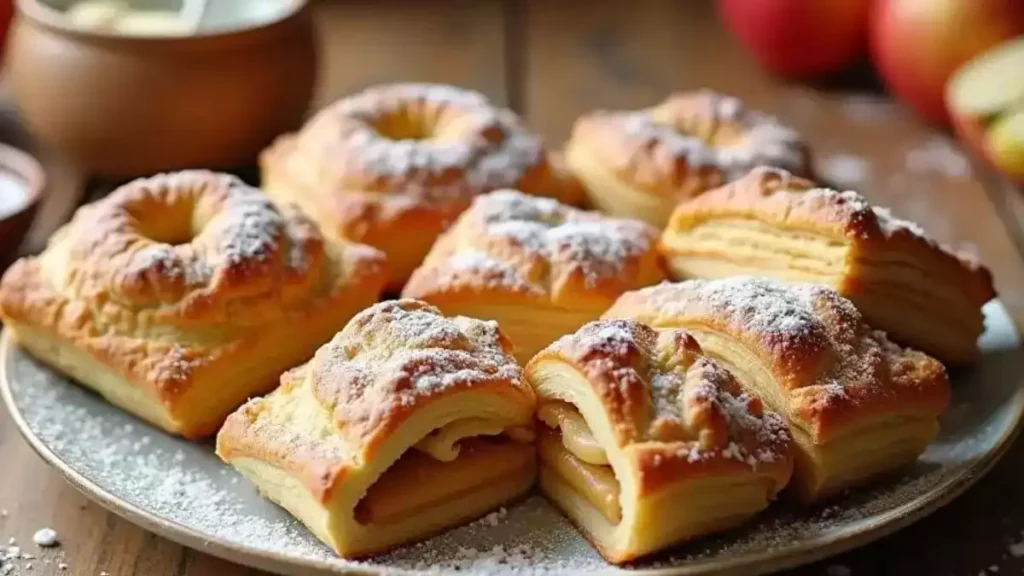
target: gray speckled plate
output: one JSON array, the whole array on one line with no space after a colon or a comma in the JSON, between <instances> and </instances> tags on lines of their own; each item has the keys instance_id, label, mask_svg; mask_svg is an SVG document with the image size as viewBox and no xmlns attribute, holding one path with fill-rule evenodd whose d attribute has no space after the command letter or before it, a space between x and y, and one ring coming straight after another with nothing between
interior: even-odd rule
<instances>
[{"instance_id":1,"label":"gray speckled plate","mask_svg":"<svg viewBox=\"0 0 1024 576\"><path fill-rule=\"evenodd\" d=\"M562 574L576 571L693 574L752 574L768 572L809 562L861 545L899 529L942 506L980 478L1006 450L1019 427L1024 409L1021 367L1024 363L1020 336L1002 305L996 302L985 307L987 330L982 339L983 359L976 367L954 373L954 400L939 437L915 465L872 486L850 493L825 508L797 511L780 502L753 523L724 535L692 542L650 560L620 569L606 565L577 532L537 495L469 525L370 561L348 562L339 559L282 510L261 499L254 489L216 458L210 446L189 443L161 433L52 372L19 350L5 334L0 345L0 391L17 425L34 449L78 488L116 514L175 541L243 564L289 574L349 572L465 571Z\"/></svg>"}]
</instances>

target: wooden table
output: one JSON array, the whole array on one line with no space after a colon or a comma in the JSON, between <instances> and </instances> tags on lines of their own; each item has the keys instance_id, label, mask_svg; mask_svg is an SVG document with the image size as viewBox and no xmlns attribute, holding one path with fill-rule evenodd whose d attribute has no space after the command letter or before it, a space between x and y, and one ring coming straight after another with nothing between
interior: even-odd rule
<instances>
[{"instance_id":1,"label":"wooden table","mask_svg":"<svg viewBox=\"0 0 1024 576\"><path fill-rule=\"evenodd\" d=\"M323 2L318 7L324 35L323 75L318 99L321 104L370 83L399 80L438 81L475 88L523 113L531 125L557 144L565 138L576 115L597 107L637 107L654 103L671 90L708 86L743 97L750 105L772 111L804 132L811 141L825 176L854 186L900 215L920 222L941 240L965 244L993 269L1002 300L1012 311L1019 326L1024 325L1024 197L990 173L971 167L948 139L870 90L852 91L841 84L814 88L783 83L758 70L720 29L709 4L703 2L641 1L384 0L371 3ZM40 461L19 437L5 414L0 414L0 505L0 538L12 538L35 554L30 536L46 525L60 532L62 546L33 561L31 570L21 561L21 574L181 576L258 574L153 536L92 504ZM1024 444L1019 442L989 476L951 505L893 537L792 574L914 574L974 576L991 567L1000 574L1023 572L1024 558L1015 557L1008 546L1024 538ZM35 249L78 198L81 184L63 165L49 163L56 175L52 200L32 239Z\"/></svg>"}]
</instances>

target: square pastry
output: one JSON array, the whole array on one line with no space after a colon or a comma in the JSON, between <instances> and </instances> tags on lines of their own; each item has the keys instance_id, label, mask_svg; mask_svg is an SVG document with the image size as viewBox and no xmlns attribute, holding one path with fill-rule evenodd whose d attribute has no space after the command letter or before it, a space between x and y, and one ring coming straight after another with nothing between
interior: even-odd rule
<instances>
[{"instance_id":1,"label":"square pastry","mask_svg":"<svg viewBox=\"0 0 1024 576\"><path fill-rule=\"evenodd\" d=\"M786 425L780 416L764 409L760 400L742 390L727 369L704 354L696 340L684 330L658 331L632 320L603 320L590 323L540 352L527 366L526 375L538 398L540 485L546 496L572 519L610 562L622 563L682 541L735 526L765 508L789 480L793 465Z\"/></svg>"},{"instance_id":2,"label":"square pastry","mask_svg":"<svg viewBox=\"0 0 1024 576\"><path fill-rule=\"evenodd\" d=\"M515 345L515 356L522 364L555 339L600 316L622 292L656 283L664 279L663 267L657 249L657 230L641 221L615 218L572 208L550 199L531 196L512 190L503 190L477 197L469 209L439 239L420 268L416 270L402 293L405 297L422 299L449 313L496 320Z\"/></svg>"},{"instance_id":3,"label":"square pastry","mask_svg":"<svg viewBox=\"0 0 1024 576\"><path fill-rule=\"evenodd\" d=\"M792 486L803 501L817 501L915 461L939 432L938 418L950 404L950 386L944 366L928 355L890 343L885 334L868 326L852 303L827 287L808 284L789 285L767 279L737 277L710 281L695 280L674 284L668 283L624 294L604 317L636 319L658 329L685 329L696 338L703 350L730 371L744 389L787 418L794 443L796 462Z\"/></svg>"},{"instance_id":4,"label":"square pastry","mask_svg":"<svg viewBox=\"0 0 1024 576\"><path fill-rule=\"evenodd\" d=\"M537 465L532 423L536 398L511 354L509 343L495 323L463 317L446 318L435 308L423 302L403 300L380 303L360 313L306 364L283 375L280 387L264 398L253 399L228 418L217 439L217 454L251 480L266 497L285 508L337 553L348 558L381 553L400 543L423 538L470 520L525 493L533 485Z\"/></svg>"},{"instance_id":5,"label":"square pastry","mask_svg":"<svg viewBox=\"0 0 1024 576\"><path fill-rule=\"evenodd\" d=\"M678 279L757 275L793 282L807 282L828 285L855 304L872 326L884 330L896 341L919 349L947 363L968 363L978 356L977 341L983 330L982 306L995 296L991 274L973 258L957 252L935 241L920 226L894 217L887 209L876 207L856 192L827 189L780 169L758 168L739 180L677 205L662 238L662 248L671 274Z\"/></svg>"},{"instance_id":6,"label":"square pastry","mask_svg":"<svg viewBox=\"0 0 1024 576\"><path fill-rule=\"evenodd\" d=\"M387 278L382 254L367 246L324 239L314 223L292 207L276 207L265 195L232 176L201 171L188 171L132 181L98 202L82 207L69 223L55 233L42 255L20 259L0 280L0 316L17 343L38 358L101 394L109 401L173 433L192 438L213 434L227 415L250 397L271 390L282 372L305 360L356 313L376 300Z\"/></svg>"}]
</instances>

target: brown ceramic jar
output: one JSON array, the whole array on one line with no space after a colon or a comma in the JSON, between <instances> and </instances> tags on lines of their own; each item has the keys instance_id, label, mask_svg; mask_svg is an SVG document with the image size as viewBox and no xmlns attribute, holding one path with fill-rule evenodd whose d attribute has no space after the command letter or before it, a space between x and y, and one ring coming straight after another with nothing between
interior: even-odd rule
<instances>
[{"instance_id":1,"label":"brown ceramic jar","mask_svg":"<svg viewBox=\"0 0 1024 576\"><path fill-rule=\"evenodd\" d=\"M75 163L79 168L94 176L125 177L190 167L229 168L254 164L258 152L279 134L299 126L312 97L316 68L315 35L309 5L305 0L281 0L284 5L275 19L188 36L131 36L74 27L61 10L69 0L17 0L17 18L12 31L8 64L17 106L31 134ZM231 3L243 8L250 2Z\"/></svg>"}]
</instances>

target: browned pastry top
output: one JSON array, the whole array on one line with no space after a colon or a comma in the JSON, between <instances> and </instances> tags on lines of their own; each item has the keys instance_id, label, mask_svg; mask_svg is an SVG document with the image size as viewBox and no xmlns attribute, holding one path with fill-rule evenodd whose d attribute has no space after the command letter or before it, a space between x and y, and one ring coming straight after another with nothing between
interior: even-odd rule
<instances>
[{"instance_id":1,"label":"browned pastry top","mask_svg":"<svg viewBox=\"0 0 1024 576\"><path fill-rule=\"evenodd\" d=\"M761 466L777 467L787 479L789 474L790 440L784 421L779 415L765 410L760 400L742 391L731 373L705 354L695 339L683 329L657 331L637 321L620 319L590 322L575 333L561 338L531 360L526 369L528 379L534 380L542 366L553 359L566 362L584 376L603 406L619 449L632 445L641 475L642 492L648 492L667 482L678 480L680 472L708 471L729 463L755 468Z\"/></svg>"},{"instance_id":2,"label":"browned pastry top","mask_svg":"<svg viewBox=\"0 0 1024 576\"><path fill-rule=\"evenodd\" d=\"M606 308L624 291L658 282L665 276L656 247L658 232L648 224L634 220L613 218L568 207L550 199L530 196L514 190L500 190L476 198L471 206L437 242L424 263L413 275L404 291L404 295L434 301L484 296L496 303L512 299L551 303L569 309Z\"/></svg>"},{"instance_id":3,"label":"browned pastry top","mask_svg":"<svg viewBox=\"0 0 1024 576\"><path fill-rule=\"evenodd\" d=\"M402 215L424 210L439 210L452 217L464 208L475 195L499 188L516 187L534 193L558 196L557 188L571 185L553 173L539 137L527 130L513 112L496 106L478 92L444 85L404 83L375 86L340 100L318 112L298 134L285 135L264 153L263 162L283 165L292 178L298 179L316 194L325 196L323 210L336 210L338 218L353 227L377 220L391 221ZM346 230L347 237L360 238L358 229Z\"/></svg>"},{"instance_id":4,"label":"browned pastry top","mask_svg":"<svg viewBox=\"0 0 1024 576\"><path fill-rule=\"evenodd\" d=\"M938 361L922 353L891 344L884 333L870 329L852 303L826 287L808 284L788 285L761 278L738 277L719 280L668 283L624 294L604 316L609 318L628 317L659 328L678 327L720 335L751 353L767 370L773 380L788 396L788 414L817 440L823 440L838 430L875 416L889 414L940 414L950 402L950 390L946 371ZM737 353L732 360L744 357Z\"/></svg>"},{"instance_id":5,"label":"browned pastry top","mask_svg":"<svg viewBox=\"0 0 1024 576\"><path fill-rule=\"evenodd\" d=\"M307 363L283 375L281 388L265 398L254 399L229 417L219 437L218 452L225 458L254 455L304 475L316 494L324 499L349 470L369 465L378 447L419 409L446 396L470 390L483 390L504 396L506 406L526 425L534 410L534 394L511 354L511 345L494 322L461 317L446 318L434 307L415 300L384 301L361 312ZM290 411L268 409L276 402L287 401L301 407ZM285 425L278 418L298 418L306 420ZM297 388L304 388L307 393L296 393ZM321 419L327 428L317 427Z\"/></svg>"},{"instance_id":6,"label":"browned pastry top","mask_svg":"<svg viewBox=\"0 0 1024 576\"><path fill-rule=\"evenodd\" d=\"M672 94L657 106L635 111L598 111L582 116L574 126L571 145L586 147L621 178L642 189L672 197L688 197L740 177L757 165L779 166L803 174L809 171L808 150L800 136L793 130L780 124L774 117L746 108L739 99L707 90Z\"/></svg>"},{"instance_id":7,"label":"browned pastry top","mask_svg":"<svg viewBox=\"0 0 1024 576\"><path fill-rule=\"evenodd\" d=\"M383 255L367 246L325 241L312 221L291 207L277 208L262 193L230 175L201 171L188 171L134 180L103 199L79 209L71 221L54 234L42 256L22 259L7 271L0 287L0 311L4 316L56 331L65 337L110 348L105 353L124 357L124 364L143 370L158 387L170 389L189 381L191 372L222 344L233 342L240 335L309 307L318 300L332 297L343 286L358 285L366 278L383 278Z\"/></svg>"},{"instance_id":8,"label":"browned pastry top","mask_svg":"<svg viewBox=\"0 0 1024 576\"><path fill-rule=\"evenodd\" d=\"M790 229L830 235L838 240L848 240L865 252L883 246L928 256L941 269L943 280L960 284L974 304L980 306L996 296L990 272L973 257L960 253L936 241L917 224L894 217L888 209L871 205L864 197L853 191L841 191L819 187L809 180L778 168L758 167L742 178L677 206L669 222L666 234L692 229L708 220L730 217L753 219Z\"/></svg>"}]
</instances>

